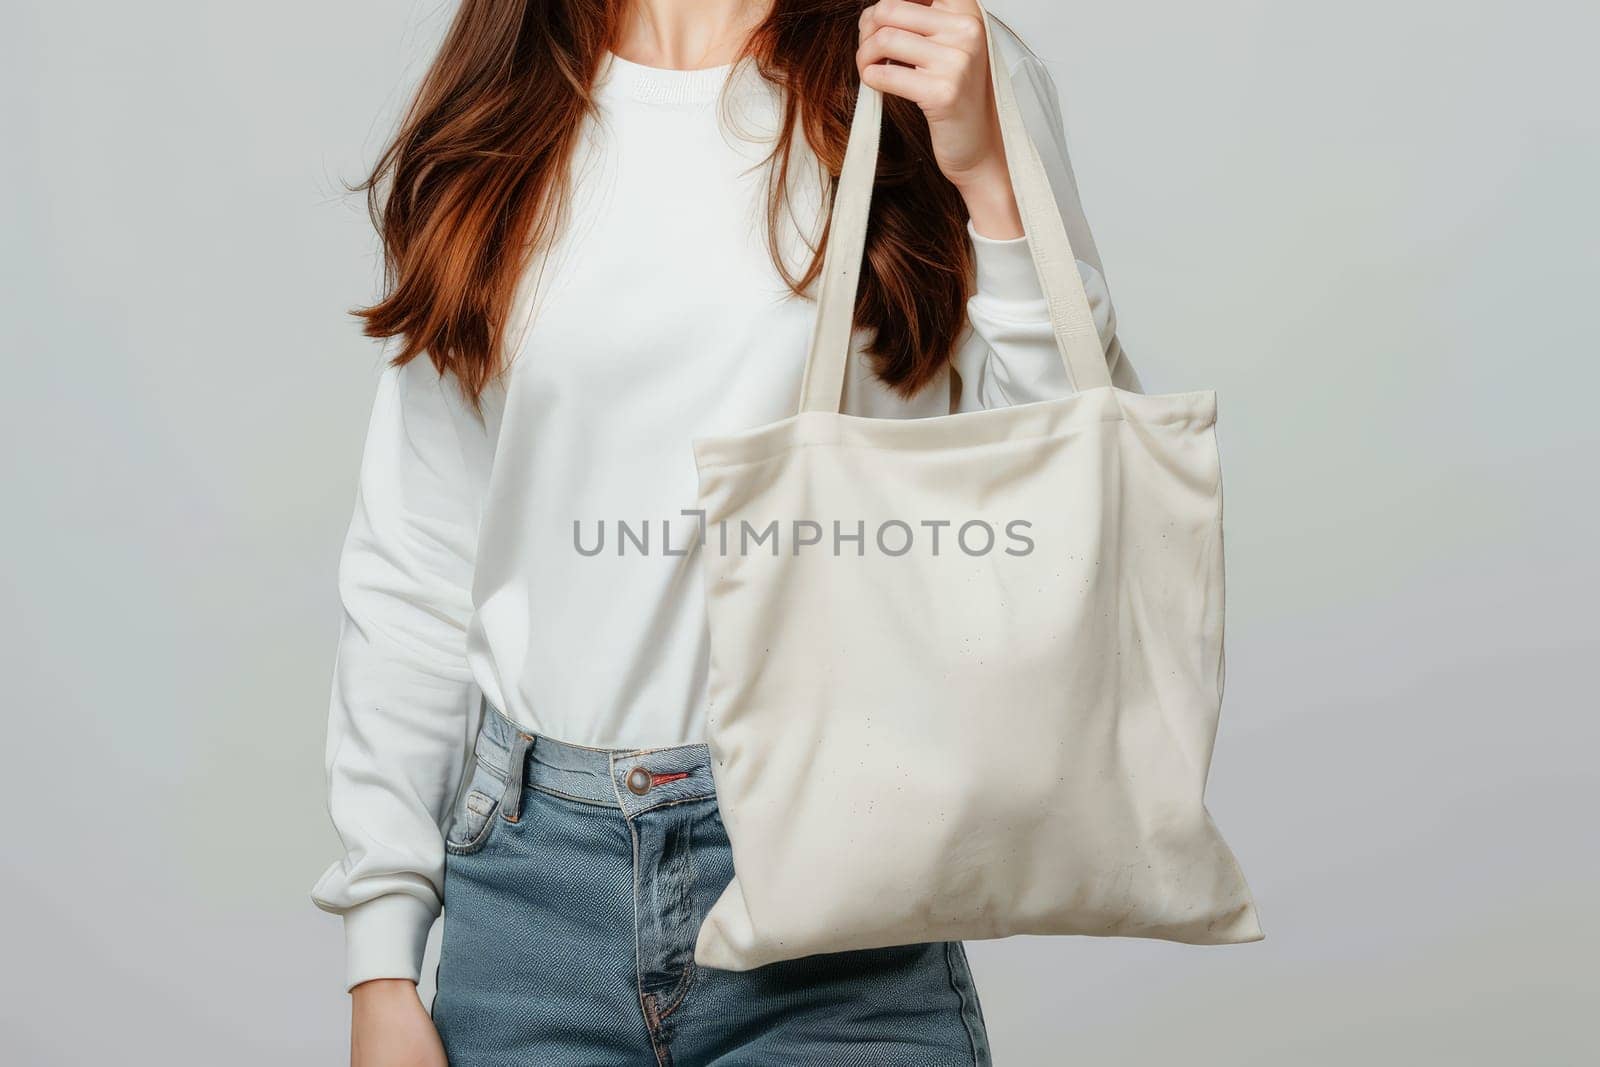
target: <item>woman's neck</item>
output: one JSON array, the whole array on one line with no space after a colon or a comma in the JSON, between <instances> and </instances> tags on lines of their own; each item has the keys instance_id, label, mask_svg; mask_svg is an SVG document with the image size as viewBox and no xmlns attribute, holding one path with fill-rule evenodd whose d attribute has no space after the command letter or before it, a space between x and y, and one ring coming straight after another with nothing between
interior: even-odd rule
<instances>
[{"instance_id":1,"label":"woman's neck","mask_svg":"<svg viewBox=\"0 0 1600 1067\"><path fill-rule=\"evenodd\" d=\"M671 69L692 70L729 64L739 55L750 32L761 22L770 7L771 0L632 0L625 9L613 51L624 59L645 66Z\"/></svg>"}]
</instances>

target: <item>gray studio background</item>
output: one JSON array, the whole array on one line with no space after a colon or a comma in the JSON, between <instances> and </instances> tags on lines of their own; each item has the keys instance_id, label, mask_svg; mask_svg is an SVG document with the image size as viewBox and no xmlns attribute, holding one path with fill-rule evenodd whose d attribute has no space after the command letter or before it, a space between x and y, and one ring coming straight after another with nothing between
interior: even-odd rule
<instances>
[{"instance_id":1,"label":"gray studio background","mask_svg":"<svg viewBox=\"0 0 1600 1067\"><path fill-rule=\"evenodd\" d=\"M1011 1065L1564 1064L1597 1063L1596 662L1596 503L1600 138L1593 56L1600 11L1590 0L994 1L1054 70L1065 97L1075 161L1132 355L1151 390L1218 389L1228 498L1229 688L1208 800L1258 893L1269 940L1236 950L1038 938L972 947L999 1063ZM0 857L0 1060L8 1064L336 1065L346 1054L340 930L306 895L337 846L323 810L321 742L337 615L333 578L379 356L343 312L374 293L378 262L360 203L340 190L372 160L449 15L444 0L236 3L5 0L0 46L0 297L4 739L0 764L9 829Z\"/></svg>"}]
</instances>

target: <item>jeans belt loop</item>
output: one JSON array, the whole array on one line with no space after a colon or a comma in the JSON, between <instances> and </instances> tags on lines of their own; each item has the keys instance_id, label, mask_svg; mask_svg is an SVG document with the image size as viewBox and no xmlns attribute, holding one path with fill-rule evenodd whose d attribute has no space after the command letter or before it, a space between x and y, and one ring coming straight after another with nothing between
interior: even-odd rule
<instances>
[{"instance_id":1,"label":"jeans belt loop","mask_svg":"<svg viewBox=\"0 0 1600 1067\"><path fill-rule=\"evenodd\" d=\"M501 805L501 815L509 824L519 822L527 759L534 740L529 734L519 731L513 743L509 757L505 790Z\"/></svg>"}]
</instances>

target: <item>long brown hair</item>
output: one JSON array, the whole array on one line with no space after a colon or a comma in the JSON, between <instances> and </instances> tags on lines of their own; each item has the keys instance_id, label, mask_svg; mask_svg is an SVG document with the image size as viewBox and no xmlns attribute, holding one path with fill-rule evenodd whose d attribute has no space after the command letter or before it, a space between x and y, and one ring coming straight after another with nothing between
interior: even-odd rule
<instances>
[{"instance_id":1,"label":"long brown hair","mask_svg":"<svg viewBox=\"0 0 1600 1067\"><path fill-rule=\"evenodd\" d=\"M561 223L570 165L583 122L596 106L591 86L617 31L626 0L464 0L396 136L363 186L384 248L386 290L380 302L357 311L369 336L401 339L392 362L401 365L425 352L440 372L452 371L472 403L504 368L504 338L522 273ZM946 365L964 320L972 253L965 233L966 207L934 162L926 123L915 104L887 96L880 159L854 323L868 332L876 375L904 396L920 390ZM854 58L862 0L776 0L743 51L782 93L784 112L769 168L768 238L775 264L793 291L803 293L820 273L823 245L798 272L778 254L785 185L799 131L826 172L836 179L843 159L858 81Z\"/></svg>"}]
</instances>

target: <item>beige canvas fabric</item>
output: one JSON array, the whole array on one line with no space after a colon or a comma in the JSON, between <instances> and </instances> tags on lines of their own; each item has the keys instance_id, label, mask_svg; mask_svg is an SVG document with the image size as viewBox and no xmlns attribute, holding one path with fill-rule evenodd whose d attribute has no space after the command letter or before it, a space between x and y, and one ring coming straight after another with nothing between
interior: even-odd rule
<instances>
[{"instance_id":1,"label":"beige canvas fabric","mask_svg":"<svg viewBox=\"0 0 1600 1067\"><path fill-rule=\"evenodd\" d=\"M1222 499L1212 392L1146 396L1114 388L1050 183L1024 128L990 20L990 69L1014 188L1074 393L1059 400L920 420L869 420L838 413L880 126L881 96L863 87L839 184L799 413L774 425L696 442L711 639L708 731L720 808L732 844L736 876L703 922L695 957L704 966L740 970L810 954L927 941L1032 934L1120 935L1212 944L1262 937L1247 883L1202 803L1224 683Z\"/></svg>"}]
</instances>

